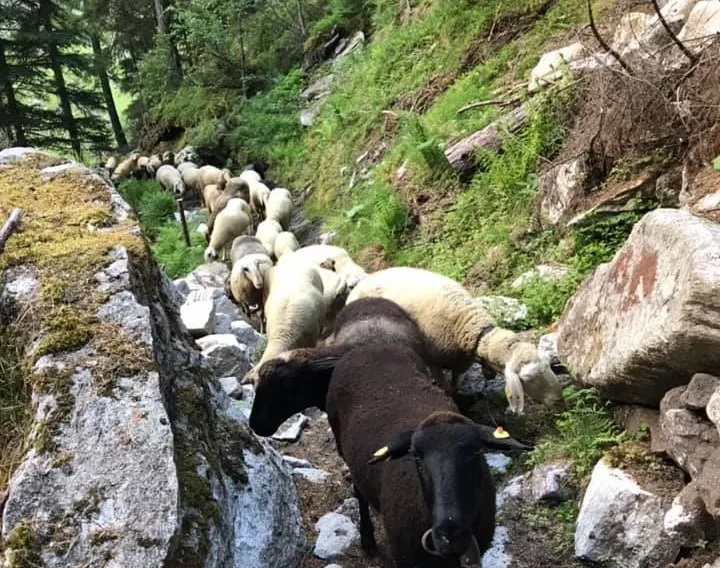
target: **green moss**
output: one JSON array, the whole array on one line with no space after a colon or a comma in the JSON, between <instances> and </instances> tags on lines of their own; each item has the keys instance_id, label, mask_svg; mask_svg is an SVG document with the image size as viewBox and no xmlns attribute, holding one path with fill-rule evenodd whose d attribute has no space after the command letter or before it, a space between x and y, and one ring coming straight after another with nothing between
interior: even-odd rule
<instances>
[{"instance_id":1,"label":"green moss","mask_svg":"<svg viewBox=\"0 0 720 568\"><path fill-rule=\"evenodd\" d=\"M103 356L97 366L93 368L92 381L93 387L96 393L101 396L111 396L118 379L122 377L129 377L157 369L157 365L153 362L147 346L138 340L128 337L118 325L102 325L95 328L98 332L93 344L98 355Z\"/></svg>"},{"instance_id":2,"label":"green moss","mask_svg":"<svg viewBox=\"0 0 720 568\"><path fill-rule=\"evenodd\" d=\"M69 306L60 306L45 318L46 334L39 346L37 352L37 356L75 350L86 344L93 336L93 325L98 320L80 311Z\"/></svg>"},{"instance_id":3,"label":"green moss","mask_svg":"<svg viewBox=\"0 0 720 568\"><path fill-rule=\"evenodd\" d=\"M56 406L36 427L34 445L36 452L40 454L53 451L57 449L55 438L70 415L74 404L74 397L71 393L71 378L74 372L70 369L60 370L54 367L50 367L34 377L34 386L36 391L42 394L53 396Z\"/></svg>"},{"instance_id":4,"label":"green moss","mask_svg":"<svg viewBox=\"0 0 720 568\"><path fill-rule=\"evenodd\" d=\"M44 565L39 550L42 543L37 534L37 528L33 520L24 519L15 526L8 536L5 542L6 566L9 568L36 568Z\"/></svg>"}]
</instances>

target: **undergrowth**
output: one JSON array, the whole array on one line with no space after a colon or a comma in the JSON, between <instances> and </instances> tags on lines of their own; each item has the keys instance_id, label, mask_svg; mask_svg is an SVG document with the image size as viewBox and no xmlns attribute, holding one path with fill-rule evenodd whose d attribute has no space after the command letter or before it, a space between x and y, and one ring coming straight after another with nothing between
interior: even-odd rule
<instances>
[{"instance_id":1,"label":"undergrowth","mask_svg":"<svg viewBox=\"0 0 720 568\"><path fill-rule=\"evenodd\" d=\"M118 190L136 212L143 231L151 242L154 255L158 262L164 267L166 274L172 278L177 278L186 275L203 262L203 254L206 244L202 236L196 230L200 222L200 218L188 219L188 228L190 232L191 246L187 247L184 240L180 223L175 220L176 202L172 195L163 190L154 180L129 180L119 186Z\"/></svg>"},{"instance_id":2,"label":"undergrowth","mask_svg":"<svg viewBox=\"0 0 720 568\"><path fill-rule=\"evenodd\" d=\"M620 429L614 421L607 402L602 400L596 389L578 389L574 387L567 387L564 392L567 408L556 417L555 424L556 433L538 444L529 456L530 465L537 465L553 460L572 460L575 479L580 480L589 474L591 469L602 455L604 450L620 443L626 439L627 434Z\"/></svg>"}]
</instances>

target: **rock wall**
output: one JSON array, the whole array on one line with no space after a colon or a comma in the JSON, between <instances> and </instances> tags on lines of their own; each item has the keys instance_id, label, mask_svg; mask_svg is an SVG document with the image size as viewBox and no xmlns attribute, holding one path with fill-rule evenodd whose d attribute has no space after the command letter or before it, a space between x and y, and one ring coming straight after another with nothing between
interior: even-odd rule
<instances>
[{"instance_id":1,"label":"rock wall","mask_svg":"<svg viewBox=\"0 0 720 568\"><path fill-rule=\"evenodd\" d=\"M0 260L2 311L31 328L26 349L34 415L25 456L12 477L2 515L5 567L44 565L48 566L291 567L298 564L305 547L295 487L290 472L274 449L253 435L240 411L227 398L180 320L178 292L156 266L126 205L106 179L78 164L57 164L49 157L24 148L0 152L0 212L17 206L25 208L24 232L13 236Z\"/></svg>"}]
</instances>

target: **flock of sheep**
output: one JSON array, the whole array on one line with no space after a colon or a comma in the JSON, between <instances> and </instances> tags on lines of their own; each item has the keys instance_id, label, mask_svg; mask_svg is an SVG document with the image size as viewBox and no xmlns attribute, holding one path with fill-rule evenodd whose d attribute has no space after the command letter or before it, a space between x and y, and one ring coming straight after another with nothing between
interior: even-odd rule
<instances>
[{"instance_id":1,"label":"flock of sheep","mask_svg":"<svg viewBox=\"0 0 720 568\"><path fill-rule=\"evenodd\" d=\"M458 376L476 361L505 375L508 404L513 412L522 413L526 395L551 407L562 401L561 387L547 360L539 355L536 346L511 331L496 327L491 316L462 285L444 276L417 268L397 267L367 274L342 247L320 244L301 247L289 227L293 204L288 190L276 187L251 168L234 178L228 170L198 165L167 153L161 157L132 155L114 168L114 180L142 169L174 194L197 193L208 211L206 261L222 257L232 265L225 287L227 296L248 315L259 311L268 342L262 357L244 379L257 389L249 424L258 435L271 436L287 418L313 405L327 411L339 454L349 467L360 508L361 546L371 554L376 548L368 506L380 512L395 567L479 567L482 554L490 545L495 527L495 489L483 454L488 448L521 449L526 447L503 433L475 423L462 415L453 401Z\"/></svg>"}]
</instances>

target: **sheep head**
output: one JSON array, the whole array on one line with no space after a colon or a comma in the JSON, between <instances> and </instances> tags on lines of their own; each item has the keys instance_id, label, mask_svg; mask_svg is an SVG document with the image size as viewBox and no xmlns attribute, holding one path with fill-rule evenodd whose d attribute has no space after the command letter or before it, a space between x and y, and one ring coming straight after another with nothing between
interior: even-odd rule
<instances>
[{"instance_id":1,"label":"sheep head","mask_svg":"<svg viewBox=\"0 0 720 568\"><path fill-rule=\"evenodd\" d=\"M417 474L432 522L432 528L423 536L422 545L429 553L449 559L458 559L473 554L477 546L473 536L473 522L488 506L492 507L495 499L493 481L484 457L485 450L491 449L528 449L525 445L510 438L500 439L493 436L494 429L476 424L462 415L452 412L435 412L427 417L417 428L402 432L374 453L370 463L397 459L409 454L414 458Z\"/></svg>"},{"instance_id":2,"label":"sheep head","mask_svg":"<svg viewBox=\"0 0 720 568\"><path fill-rule=\"evenodd\" d=\"M265 283L265 272L274 266L269 256L261 254L250 254L240 259L233 268L234 272L237 265L238 272L242 274L246 279L250 281L256 290L263 290Z\"/></svg>"},{"instance_id":3,"label":"sheep head","mask_svg":"<svg viewBox=\"0 0 720 568\"><path fill-rule=\"evenodd\" d=\"M204 259L206 263L208 263L217 260L218 256L218 253L216 249L211 246L208 246L205 251L204 254Z\"/></svg>"},{"instance_id":4,"label":"sheep head","mask_svg":"<svg viewBox=\"0 0 720 568\"><path fill-rule=\"evenodd\" d=\"M173 193L176 197L180 197L184 195L186 189L184 183L180 180L177 181L172 184L172 189Z\"/></svg>"},{"instance_id":5,"label":"sheep head","mask_svg":"<svg viewBox=\"0 0 720 568\"><path fill-rule=\"evenodd\" d=\"M512 346L510 357L505 366L506 394L511 412L521 414L524 409L524 397L525 391L533 399L551 407L563 402L562 387L557 377L550 367L550 361L539 356L535 345L528 342L519 342Z\"/></svg>"}]
</instances>

